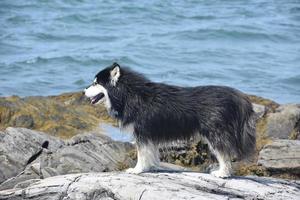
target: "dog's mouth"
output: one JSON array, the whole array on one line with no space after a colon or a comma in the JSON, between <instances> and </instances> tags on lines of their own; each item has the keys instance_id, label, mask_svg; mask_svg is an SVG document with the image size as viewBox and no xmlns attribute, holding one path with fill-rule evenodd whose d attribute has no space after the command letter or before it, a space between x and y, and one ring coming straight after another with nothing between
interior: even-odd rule
<instances>
[{"instance_id":1,"label":"dog's mouth","mask_svg":"<svg viewBox=\"0 0 300 200\"><path fill-rule=\"evenodd\" d=\"M95 96L91 98L91 103L94 104L95 104L101 100L104 96L104 94L102 93L100 93Z\"/></svg>"}]
</instances>

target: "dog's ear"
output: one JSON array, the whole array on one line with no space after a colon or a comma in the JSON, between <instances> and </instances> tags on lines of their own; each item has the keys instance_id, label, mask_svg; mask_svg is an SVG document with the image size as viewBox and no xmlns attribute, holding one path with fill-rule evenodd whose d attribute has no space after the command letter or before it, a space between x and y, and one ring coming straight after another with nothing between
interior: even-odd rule
<instances>
[{"instance_id":1,"label":"dog's ear","mask_svg":"<svg viewBox=\"0 0 300 200\"><path fill-rule=\"evenodd\" d=\"M120 73L120 68L119 64L115 63L113 63L112 68L110 72L110 76L111 84L114 86L116 86L117 81L118 81L121 74Z\"/></svg>"}]
</instances>

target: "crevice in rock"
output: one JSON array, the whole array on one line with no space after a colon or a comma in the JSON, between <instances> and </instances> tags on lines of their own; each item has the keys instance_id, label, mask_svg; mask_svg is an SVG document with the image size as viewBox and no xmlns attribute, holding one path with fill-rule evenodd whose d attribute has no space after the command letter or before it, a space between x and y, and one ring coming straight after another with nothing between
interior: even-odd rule
<instances>
[{"instance_id":1,"label":"crevice in rock","mask_svg":"<svg viewBox=\"0 0 300 200\"><path fill-rule=\"evenodd\" d=\"M63 191L59 198L59 200L61 200L65 198L68 194L69 187L74 183L79 181L82 175L78 175L80 176L75 177L74 180L71 181L67 186L65 190L66 191Z\"/></svg>"},{"instance_id":2,"label":"crevice in rock","mask_svg":"<svg viewBox=\"0 0 300 200\"><path fill-rule=\"evenodd\" d=\"M107 197L112 199L115 200L121 200L120 198L115 195L117 194L115 194L111 191L105 188L102 188L98 189L92 192L92 193L87 196L88 197L87 199L95 200L98 199L107 198Z\"/></svg>"},{"instance_id":3,"label":"crevice in rock","mask_svg":"<svg viewBox=\"0 0 300 200\"><path fill-rule=\"evenodd\" d=\"M40 156L43 151L43 149L48 149L49 143L49 141L45 141L45 143L44 141L41 147L43 147L29 158L26 164L26 166L33 162L34 161Z\"/></svg>"},{"instance_id":4,"label":"crevice in rock","mask_svg":"<svg viewBox=\"0 0 300 200\"><path fill-rule=\"evenodd\" d=\"M300 140L299 136L300 138L300 118L296 123L294 127L295 133L295 137L294 135L295 139L298 139L299 138Z\"/></svg>"},{"instance_id":5,"label":"crevice in rock","mask_svg":"<svg viewBox=\"0 0 300 200\"><path fill-rule=\"evenodd\" d=\"M246 196L244 196L239 194L233 193L233 190L232 192L228 192L223 190L218 187L214 189L206 188L207 187L202 187L199 185L194 185L195 189L205 192L206 192L219 195L224 195L228 197L229 198L240 198L244 199L248 197Z\"/></svg>"},{"instance_id":6,"label":"crevice in rock","mask_svg":"<svg viewBox=\"0 0 300 200\"><path fill-rule=\"evenodd\" d=\"M79 144L90 143L91 143L91 141L87 139L88 140L80 139L82 140L77 140L71 143L68 143L67 146L74 146Z\"/></svg>"},{"instance_id":7,"label":"crevice in rock","mask_svg":"<svg viewBox=\"0 0 300 200\"><path fill-rule=\"evenodd\" d=\"M144 189L141 194L139 198L139 200L141 200L143 196L147 189Z\"/></svg>"}]
</instances>

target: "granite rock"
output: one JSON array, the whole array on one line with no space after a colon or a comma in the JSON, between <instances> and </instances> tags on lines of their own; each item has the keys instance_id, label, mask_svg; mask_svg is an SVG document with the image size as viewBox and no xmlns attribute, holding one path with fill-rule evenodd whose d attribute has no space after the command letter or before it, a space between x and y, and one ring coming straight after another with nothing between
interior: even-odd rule
<instances>
[{"instance_id":1,"label":"granite rock","mask_svg":"<svg viewBox=\"0 0 300 200\"><path fill-rule=\"evenodd\" d=\"M63 199L82 200L104 199L108 200L143 199L147 200L164 199L201 199L206 200L217 199L264 199L268 200L285 199L294 200L299 199L300 193L300 183L296 181L287 181L273 178L245 177L236 177L225 179L216 178L208 174L189 172L169 172L147 173L136 175L121 172L111 172L109 173L98 173L76 174L64 175L52 177L40 180L32 180L18 185L12 189L0 191L0 199L15 200L27 199L36 200L59 200Z\"/></svg>"},{"instance_id":2,"label":"granite rock","mask_svg":"<svg viewBox=\"0 0 300 200\"><path fill-rule=\"evenodd\" d=\"M298 140L274 140L273 142L269 144L264 146L264 148L260 151L258 159L258 164L263 166L273 173L286 172L287 172L295 174L300 174L300 141Z\"/></svg>"},{"instance_id":3,"label":"granite rock","mask_svg":"<svg viewBox=\"0 0 300 200\"><path fill-rule=\"evenodd\" d=\"M266 132L267 136L271 138L282 139L297 139L299 135L299 131L297 127L297 123L299 123L300 119L300 105L294 104L285 104L287 105L282 105L276 109L275 113L271 113L268 115L267 122L267 127Z\"/></svg>"},{"instance_id":4,"label":"granite rock","mask_svg":"<svg viewBox=\"0 0 300 200\"><path fill-rule=\"evenodd\" d=\"M134 161L128 156L128 152L132 151L133 145L129 143L117 142L106 136L97 132L78 135L68 140L62 140L48 135L44 133L22 128L8 128L0 134L0 190L14 187L17 184L26 180L39 178L43 178L58 175L73 173L94 172L112 171L122 169L134 165Z\"/></svg>"}]
</instances>

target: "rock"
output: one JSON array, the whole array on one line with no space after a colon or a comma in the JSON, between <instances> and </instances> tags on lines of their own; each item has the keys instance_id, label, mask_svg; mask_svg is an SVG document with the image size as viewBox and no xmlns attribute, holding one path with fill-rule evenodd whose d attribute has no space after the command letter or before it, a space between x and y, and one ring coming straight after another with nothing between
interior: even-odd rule
<instances>
[{"instance_id":1,"label":"rock","mask_svg":"<svg viewBox=\"0 0 300 200\"><path fill-rule=\"evenodd\" d=\"M252 103L253 109L256 114L257 118L260 118L264 116L266 112L266 107L263 105Z\"/></svg>"},{"instance_id":2,"label":"rock","mask_svg":"<svg viewBox=\"0 0 300 200\"><path fill-rule=\"evenodd\" d=\"M5 132L0 132L0 183L11 177L15 176L23 171L27 165L30 159L32 159L42 148L42 144L47 141L50 143L49 150L54 152L63 145L62 141L58 139L45 134L40 132L32 131L28 129L7 128Z\"/></svg>"},{"instance_id":3,"label":"rock","mask_svg":"<svg viewBox=\"0 0 300 200\"><path fill-rule=\"evenodd\" d=\"M295 174L300 174L300 141L298 140L276 140L270 144L267 145L260 151L258 160L258 164L263 166L274 173L287 172Z\"/></svg>"},{"instance_id":4,"label":"rock","mask_svg":"<svg viewBox=\"0 0 300 200\"><path fill-rule=\"evenodd\" d=\"M133 145L129 143L126 143L114 141L107 136L93 133L95 134L86 134L74 136L71 140L66 141L66 145L59 149L55 152L49 154L49 153L44 154L41 158L41 166L43 174L49 176L64 174L74 173L89 172L98 172L119 170L120 165L127 165L127 167L132 166L134 163L127 154L129 152L133 149Z\"/></svg>"},{"instance_id":5,"label":"rock","mask_svg":"<svg viewBox=\"0 0 300 200\"><path fill-rule=\"evenodd\" d=\"M274 112L275 109L279 107L279 104L271 100L263 98L258 96L252 95L248 95L249 98L252 103L258 105L264 106L266 111L269 112Z\"/></svg>"},{"instance_id":6,"label":"rock","mask_svg":"<svg viewBox=\"0 0 300 200\"><path fill-rule=\"evenodd\" d=\"M289 104L285 105L281 105L281 106L277 108L275 113L270 113L267 119L267 128L266 132L267 136L272 137L270 138L287 139L297 139L298 135L295 133L299 131L300 130L295 130L297 122L300 120L300 105L292 104Z\"/></svg>"},{"instance_id":7,"label":"rock","mask_svg":"<svg viewBox=\"0 0 300 200\"><path fill-rule=\"evenodd\" d=\"M7 128L5 132L0 132L0 190L11 188L23 181L31 179L41 178L71 173L94 172L112 171L127 167L134 165L134 161L126 154L133 149L133 144L114 141L107 136L95 132L79 135L65 141L48 135L44 133L30 130L23 128Z\"/></svg>"},{"instance_id":8,"label":"rock","mask_svg":"<svg viewBox=\"0 0 300 200\"><path fill-rule=\"evenodd\" d=\"M295 200L300 198L300 181L288 181L270 178L248 177L236 177L225 179L216 178L208 174L185 172L169 173L171 172L147 173L136 175L125 173L111 172L109 173L101 173L73 174L61 176L56 176L41 180L35 180L20 184L14 188L9 190L0 191L0 199L14 200L19 199L29 199L36 200L45 199L50 200L71 199L75 200L112 199L116 200L125 199L147 199L152 200L159 199L217 199L268 199L272 200L281 199Z\"/></svg>"},{"instance_id":9,"label":"rock","mask_svg":"<svg viewBox=\"0 0 300 200\"><path fill-rule=\"evenodd\" d=\"M102 105L92 106L88 100L83 96L81 92L67 93L56 96L40 97L29 97L21 98L16 96L8 97L0 97L0 130L4 130L8 127L22 127L45 132L49 134L63 138L69 138L84 131L90 131L99 127L100 122L107 122L114 123L113 119L110 119L105 108Z\"/></svg>"}]
</instances>

